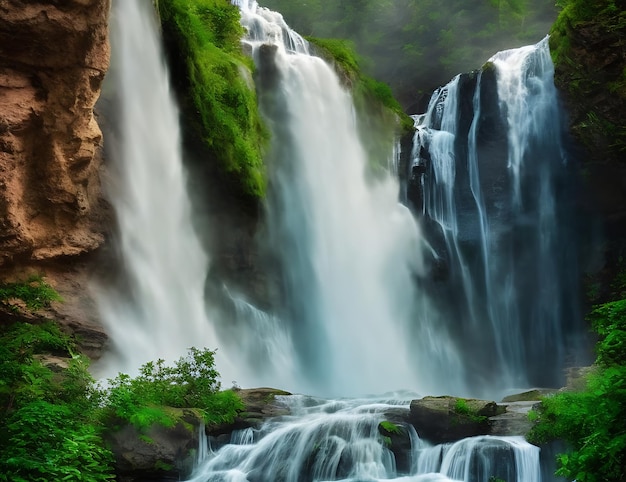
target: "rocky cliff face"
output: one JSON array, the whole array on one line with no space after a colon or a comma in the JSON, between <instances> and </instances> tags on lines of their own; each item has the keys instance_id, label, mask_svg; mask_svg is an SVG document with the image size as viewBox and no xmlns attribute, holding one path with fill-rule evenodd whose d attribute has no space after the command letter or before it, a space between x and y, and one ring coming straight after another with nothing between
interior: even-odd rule
<instances>
[{"instance_id":1,"label":"rocky cliff face","mask_svg":"<svg viewBox=\"0 0 626 482\"><path fill-rule=\"evenodd\" d=\"M101 135L93 110L109 61L108 31L107 26L110 0L0 0L0 267L17 262L26 264L89 252L102 243L99 176Z\"/></svg>"},{"instance_id":2,"label":"rocky cliff face","mask_svg":"<svg viewBox=\"0 0 626 482\"><path fill-rule=\"evenodd\" d=\"M626 47L624 40L626 33L625 2L616 0L606 0L590 3L579 0L571 0L569 7L563 10L551 31L550 43L556 67L555 82L562 93L570 115L570 128L582 147L582 163L590 196L585 201L592 205L593 215L600 219L602 258L593 269L599 270L591 281L593 288L590 292L593 303L626 296L626 288L616 286L616 279L620 272L626 269L626 134Z\"/></svg>"}]
</instances>

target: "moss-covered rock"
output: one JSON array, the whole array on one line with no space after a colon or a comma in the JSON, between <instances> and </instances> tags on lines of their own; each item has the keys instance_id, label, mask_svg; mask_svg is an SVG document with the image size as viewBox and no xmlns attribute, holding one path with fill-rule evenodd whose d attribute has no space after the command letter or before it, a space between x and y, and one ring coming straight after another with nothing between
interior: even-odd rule
<instances>
[{"instance_id":1,"label":"moss-covered rock","mask_svg":"<svg viewBox=\"0 0 626 482\"><path fill-rule=\"evenodd\" d=\"M492 401L468 399L446 396L439 397L425 397L421 399L412 401L410 405L410 421L415 427L419 436L433 443L441 443L455 441L467 437L481 435L486 435L490 433L490 417L503 413L505 409Z\"/></svg>"},{"instance_id":2,"label":"moss-covered rock","mask_svg":"<svg viewBox=\"0 0 626 482\"><path fill-rule=\"evenodd\" d=\"M242 53L240 41L244 32L240 22L239 9L226 0L159 0L158 6L175 82L181 93L181 100L186 124L191 127L207 158L206 162L215 163L219 175L238 196L251 201L264 197L266 184L263 152L268 136L258 112L256 95L251 81L252 61Z\"/></svg>"},{"instance_id":3,"label":"moss-covered rock","mask_svg":"<svg viewBox=\"0 0 626 482\"><path fill-rule=\"evenodd\" d=\"M109 433L107 438L115 458L115 469L117 476L123 480L179 480L190 475L197 455L197 449L199 445L199 427L204 426L200 412L189 409L167 408L176 419L176 423L169 428L157 423L146 429L141 430L131 424L122 425L118 430Z\"/></svg>"},{"instance_id":4,"label":"moss-covered rock","mask_svg":"<svg viewBox=\"0 0 626 482\"><path fill-rule=\"evenodd\" d=\"M565 6L551 30L550 45L556 71L555 81L568 99L568 106L572 116L572 130L587 148L590 160L626 162L626 47L623 42L626 35L626 13L623 2L612 0L599 0L592 2L580 0L568 0L563 2Z\"/></svg>"}]
</instances>

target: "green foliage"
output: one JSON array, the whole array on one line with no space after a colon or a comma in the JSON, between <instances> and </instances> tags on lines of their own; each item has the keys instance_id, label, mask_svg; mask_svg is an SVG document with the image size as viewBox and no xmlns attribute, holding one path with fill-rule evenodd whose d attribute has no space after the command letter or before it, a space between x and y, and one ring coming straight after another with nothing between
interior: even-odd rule
<instances>
[{"instance_id":1,"label":"green foliage","mask_svg":"<svg viewBox=\"0 0 626 482\"><path fill-rule=\"evenodd\" d=\"M201 410L207 423L217 423L232 422L238 412L244 408L241 400L231 391L220 392L219 375L214 366L214 350L190 348L188 355L177 360L173 366L167 366L163 360L147 363L141 367L139 377L133 378L123 373L111 380L103 395L108 416L129 422L140 429L145 429L156 423L166 426L172 426L177 422L166 407L189 408L196 408Z\"/></svg>"},{"instance_id":2,"label":"green foliage","mask_svg":"<svg viewBox=\"0 0 626 482\"><path fill-rule=\"evenodd\" d=\"M392 422L388 421L381 421L379 425L385 432L395 434L399 434L402 432L401 431L400 427Z\"/></svg>"},{"instance_id":3,"label":"green foliage","mask_svg":"<svg viewBox=\"0 0 626 482\"><path fill-rule=\"evenodd\" d=\"M617 0L599 0L592 2L584 0L559 0L558 5L563 8L551 30L550 44L552 57L556 67L558 84L574 99L572 129L575 135L588 149L591 158L603 162L615 160L619 162L623 160L626 149L626 127L623 122L623 106L626 101L626 78L624 74L625 64L623 58L617 56L614 61L607 62L606 57L621 48L626 29L626 13L624 3ZM611 101L608 106L598 100L604 97Z\"/></svg>"},{"instance_id":4,"label":"green foliage","mask_svg":"<svg viewBox=\"0 0 626 482\"><path fill-rule=\"evenodd\" d=\"M538 415L538 422L529 435L529 440L535 443L543 443L557 438L567 442L570 450L558 456L559 468L556 474L582 482L621 481L626 469L626 421L623 416L626 403L626 328L626 299L601 305L592 310L590 318L601 339L596 346L598 370L588 378L586 389L580 393L566 392L542 399L542 408Z\"/></svg>"},{"instance_id":5,"label":"green foliage","mask_svg":"<svg viewBox=\"0 0 626 482\"><path fill-rule=\"evenodd\" d=\"M238 9L226 0L160 0L158 6L165 35L175 46L180 62L186 73L187 110L193 112L195 131L212 158L216 160L221 171L241 195L257 199L265 194L265 170L262 158L262 152L267 140L267 133L262 124L257 107L256 96L243 73L251 69L251 61L243 55L240 40L243 33Z\"/></svg>"},{"instance_id":6,"label":"green foliage","mask_svg":"<svg viewBox=\"0 0 626 482\"><path fill-rule=\"evenodd\" d=\"M50 306L51 301L63 301L59 294L39 276L35 275L30 277L24 282L4 283L0 283L0 305L11 308L13 312L18 309L15 304L15 300L21 300L29 310L35 310Z\"/></svg>"},{"instance_id":7,"label":"green foliage","mask_svg":"<svg viewBox=\"0 0 626 482\"><path fill-rule=\"evenodd\" d=\"M395 98L388 84L376 80L364 74L361 66L363 59L359 57L355 50L354 43L350 41L339 39L326 39L310 37L306 39L321 50L325 57L336 62L340 68L350 80L355 98L355 104L363 110L373 102L377 102L397 115L403 128L413 130L413 121L403 110L399 103Z\"/></svg>"},{"instance_id":8,"label":"green foliage","mask_svg":"<svg viewBox=\"0 0 626 482\"><path fill-rule=\"evenodd\" d=\"M1 472L0 480L20 481L59 480L96 482L115 479L110 470L112 455L104 446L95 425L84 420L69 403L62 404L41 400L26 403L7 418L5 428L5 441L3 449L4 461L0 462Z\"/></svg>"},{"instance_id":9,"label":"green foliage","mask_svg":"<svg viewBox=\"0 0 626 482\"><path fill-rule=\"evenodd\" d=\"M557 13L554 3L546 0L451 0L444 2L433 0L361 0L348 2L339 0L266 0L263 4L282 13L289 24L301 33L317 37L350 39L354 43L359 54L372 60L365 67L368 74L391 84L394 94L406 106L413 102L420 90L428 90L447 81L459 72L473 70L498 50L538 41L547 33Z\"/></svg>"},{"instance_id":10,"label":"green foliage","mask_svg":"<svg viewBox=\"0 0 626 482\"><path fill-rule=\"evenodd\" d=\"M74 342L52 322L39 325L19 323L1 328L0 335L0 436L0 481L86 481L93 482L112 480L112 455L101 439L106 424L119 419L132 423L141 430L156 424L172 427L177 421L175 411L167 407L188 407L201 409L207 423L233 422L236 413L244 408L240 398L232 391L219 392L218 374L214 366L214 351L192 348L172 366L166 366L162 360L145 364L136 379L121 373L104 389L98 389L88 370L88 360L74 353ZM68 366L60 372L51 370L41 362L44 353L63 357Z\"/></svg>"},{"instance_id":11,"label":"green foliage","mask_svg":"<svg viewBox=\"0 0 626 482\"><path fill-rule=\"evenodd\" d=\"M101 427L97 421L98 405L99 401L93 386L93 380L87 370L87 362L83 357L73 355L73 342L51 322L40 325L19 323L3 328L0 334L0 427L0 452L4 454L0 461L0 481L41 481L46 480L91 481L110 480L114 478L111 472L112 456L109 450L105 448L100 435ZM53 372L39 361L38 354L52 353L68 357L69 367L60 374Z\"/></svg>"},{"instance_id":12,"label":"green foliage","mask_svg":"<svg viewBox=\"0 0 626 482\"><path fill-rule=\"evenodd\" d=\"M335 61L350 77L357 77L361 75L360 61L355 51L355 47L353 42L348 40L331 38L319 38L308 36L307 40L325 51L331 59Z\"/></svg>"}]
</instances>

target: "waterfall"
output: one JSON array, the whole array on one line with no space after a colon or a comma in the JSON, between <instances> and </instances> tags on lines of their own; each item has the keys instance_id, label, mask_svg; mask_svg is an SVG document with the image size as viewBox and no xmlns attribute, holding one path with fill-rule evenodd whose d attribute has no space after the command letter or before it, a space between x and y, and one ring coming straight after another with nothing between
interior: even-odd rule
<instances>
[{"instance_id":1,"label":"waterfall","mask_svg":"<svg viewBox=\"0 0 626 482\"><path fill-rule=\"evenodd\" d=\"M425 220L425 232L437 256L431 262L432 272L438 274L420 285L435 303L437 311L448 327L466 369L464 377L478 394L493 394L496 387L560 386L565 357L575 350L574 337L582 328L578 307L577 234L572 191L575 185L575 169L568 161L547 38L535 45L501 52L490 59L482 71L458 76L433 94L426 115L417 116L413 155L413 172L424 173L411 179L409 188L423 194L422 214Z\"/></svg>"},{"instance_id":2,"label":"waterfall","mask_svg":"<svg viewBox=\"0 0 626 482\"><path fill-rule=\"evenodd\" d=\"M264 372L267 366L288 365L284 371L268 372L274 384L291 390L337 396L409 388L428 393L477 391L554 380L567 348L568 318L574 326L579 318L574 303L575 243L559 225L573 215L567 200L569 175L560 133L560 121L546 41L535 46L497 54L480 74L460 75L433 95L427 114L417 117L412 172L418 173L405 187L423 192L421 211L429 240L424 239L409 210L398 203L398 152L392 154L388 176L369 176L352 101L332 67L310 53L308 42L287 27L280 14L258 7L256 2L240 0L238 4L257 69L255 80L261 107L273 135L269 156L268 233L284 280L284 304L277 314L263 312L230 292L235 322L242 319L252 327L229 346L239 343L240 355ZM114 1L114 58L120 104L119 139L107 189L118 219L122 285L100 287L98 305L115 350L103 363L103 372L132 371L148 359L179 357L190 346L219 347L203 297L208 261L193 230L182 165L178 114L170 90L149 1ZM518 437L477 437L434 447L419 438L419 427L401 426L406 435L401 448L379 428L397 410L407 410L412 396L330 400L301 396L283 399L291 415L265 421L260 427L234 432L228 444L214 448L202 434L193 481L405 481L540 482L539 450ZM218 354L218 368L223 375L230 367Z\"/></svg>"},{"instance_id":3,"label":"waterfall","mask_svg":"<svg viewBox=\"0 0 626 482\"><path fill-rule=\"evenodd\" d=\"M408 399L383 399L327 400L301 396L281 397L282 402L289 407L291 415L267 421L259 429L233 433L231 441L209 457L195 472L189 482L263 481L284 482L343 481L347 482L395 480L399 482L456 481L486 482L503 479L509 482L540 482L539 459L539 448L529 444L521 437L503 437L487 436L464 439L455 443L433 446L420 439L411 426L400 425L396 426L403 435L394 440L381 435L380 423L399 410L408 410Z\"/></svg>"},{"instance_id":4,"label":"waterfall","mask_svg":"<svg viewBox=\"0 0 626 482\"><path fill-rule=\"evenodd\" d=\"M217 340L206 314L203 297L208 261L191 224L191 212L182 160L178 113L169 84L152 3L144 0L117 0L113 2L112 25L112 75L119 106L119 138L113 150L106 186L109 201L113 205L118 226L116 249L121 262L122 280L112 286L102 286L97 291L98 309L112 344L112 350L96 368L103 375L115 375L117 371L134 372L145 362L161 358L169 362L185 354L190 346L217 348ZM223 371L218 352L218 368Z\"/></svg>"},{"instance_id":5,"label":"waterfall","mask_svg":"<svg viewBox=\"0 0 626 482\"><path fill-rule=\"evenodd\" d=\"M352 98L332 68L320 58L311 55L309 43L290 29L279 14L260 7L253 1L238 1L247 32L245 42L250 48L257 67L256 82L261 108L272 131L272 144L267 163L270 173L270 192L268 196L268 221L271 245L279 248L276 253L285 283L281 319L286 320L297 358L297 372L304 384L297 389L310 393L354 395L422 385L410 351L413 344L408 340L415 299L412 277L419 274L420 237L418 228L407 209L398 203L398 182L390 175L373 180L368 177L366 152L359 136Z\"/></svg>"}]
</instances>

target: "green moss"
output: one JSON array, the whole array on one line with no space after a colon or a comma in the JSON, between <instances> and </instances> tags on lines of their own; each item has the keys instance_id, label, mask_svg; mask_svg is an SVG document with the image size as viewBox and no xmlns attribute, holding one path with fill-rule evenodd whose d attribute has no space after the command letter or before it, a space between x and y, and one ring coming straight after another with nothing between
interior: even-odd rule
<instances>
[{"instance_id":1,"label":"green moss","mask_svg":"<svg viewBox=\"0 0 626 482\"><path fill-rule=\"evenodd\" d=\"M394 434L398 434L402 432L401 431L400 427L392 422L388 421L384 421L379 424L379 428L388 433Z\"/></svg>"},{"instance_id":2,"label":"green moss","mask_svg":"<svg viewBox=\"0 0 626 482\"><path fill-rule=\"evenodd\" d=\"M455 400L454 412L462 416L467 418L471 421L477 423L485 423L488 419L486 416L478 415L478 412L470 407L467 400L459 398Z\"/></svg>"},{"instance_id":3,"label":"green moss","mask_svg":"<svg viewBox=\"0 0 626 482\"><path fill-rule=\"evenodd\" d=\"M354 44L350 41L339 39L324 39L313 37L307 37L308 41L315 45L324 58L335 62L341 72L347 79L352 88L357 108L362 108L366 105L376 102L393 112L398 117L402 130L413 130L413 121L402 109L399 103L395 98L388 84L376 80L364 74L361 67L362 60L355 51Z\"/></svg>"},{"instance_id":4,"label":"green moss","mask_svg":"<svg viewBox=\"0 0 626 482\"><path fill-rule=\"evenodd\" d=\"M255 92L249 85L244 72L252 69L252 61L243 55L240 43L243 32L238 8L226 0L160 0L158 6L165 36L172 41L180 64L185 68L186 104L188 110L193 112L192 124L196 133L221 172L242 195L257 198L264 197L266 182L262 155L269 136L262 123L258 110Z\"/></svg>"},{"instance_id":5,"label":"green moss","mask_svg":"<svg viewBox=\"0 0 626 482\"><path fill-rule=\"evenodd\" d=\"M328 39L312 37L308 36L307 40L322 50L328 60L333 60L350 76L354 78L360 76L360 72L359 59L355 51L354 43L348 40L340 39Z\"/></svg>"},{"instance_id":6,"label":"green moss","mask_svg":"<svg viewBox=\"0 0 626 482\"><path fill-rule=\"evenodd\" d=\"M157 460L154 467L156 471L160 471L169 472L173 470L174 466L170 464L164 462L160 460Z\"/></svg>"}]
</instances>

